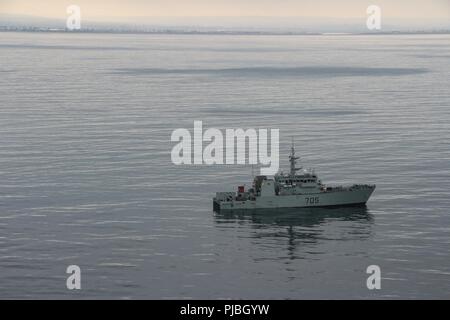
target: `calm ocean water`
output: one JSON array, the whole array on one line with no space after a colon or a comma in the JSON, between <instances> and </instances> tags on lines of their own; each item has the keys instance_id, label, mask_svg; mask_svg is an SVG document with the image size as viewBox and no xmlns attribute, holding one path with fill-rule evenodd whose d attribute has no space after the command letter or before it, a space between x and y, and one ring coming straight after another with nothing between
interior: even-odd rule
<instances>
[{"instance_id":1,"label":"calm ocean water","mask_svg":"<svg viewBox=\"0 0 450 320\"><path fill-rule=\"evenodd\" d=\"M450 298L450 91L450 35L391 36L239 36L0 33L0 298L257 298ZM229 128L280 128L281 164L285 169L292 135L305 166L314 167L324 183L374 183L378 186L366 208L312 209L248 215L219 215L212 213L213 192L231 190L252 180L250 166L173 166L170 158L172 130L179 128L193 129L193 120L202 120L204 127ZM76 263L82 270L82 290L74 292L66 289L66 267ZM382 290L368 291L366 267L379 264L382 274Z\"/></svg>"}]
</instances>

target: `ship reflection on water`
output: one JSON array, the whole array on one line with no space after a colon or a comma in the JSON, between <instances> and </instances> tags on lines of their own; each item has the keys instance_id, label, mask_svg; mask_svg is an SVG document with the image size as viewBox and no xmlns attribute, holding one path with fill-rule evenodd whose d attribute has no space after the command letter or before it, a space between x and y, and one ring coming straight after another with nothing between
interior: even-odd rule
<instances>
[{"instance_id":1,"label":"ship reflection on water","mask_svg":"<svg viewBox=\"0 0 450 320\"><path fill-rule=\"evenodd\" d=\"M368 208L365 206L347 207L313 208L271 209L252 211L237 211L215 214L215 220L217 228L236 228L241 230L238 237L255 239L257 244L272 246L287 249L287 255L289 259L303 259L302 248L304 254L320 253L320 251L308 250L315 246L318 247L329 242L351 240L366 240L370 238L372 233L372 226L374 219Z\"/></svg>"}]
</instances>

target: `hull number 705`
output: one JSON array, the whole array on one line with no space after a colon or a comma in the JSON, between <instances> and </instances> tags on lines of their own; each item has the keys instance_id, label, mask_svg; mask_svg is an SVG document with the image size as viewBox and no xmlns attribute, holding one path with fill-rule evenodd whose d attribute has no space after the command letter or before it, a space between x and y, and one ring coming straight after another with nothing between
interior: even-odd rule
<instances>
[{"instance_id":1,"label":"hull number 705","mask_svg":"<svg viewBox=\"0 0 450 320\"><path fill-rule=\"evenodd\" d=\"M306 197L305 200L306 200L306 204L318 204L319 202L319 197Z\"/></svg>"}]
</instances>

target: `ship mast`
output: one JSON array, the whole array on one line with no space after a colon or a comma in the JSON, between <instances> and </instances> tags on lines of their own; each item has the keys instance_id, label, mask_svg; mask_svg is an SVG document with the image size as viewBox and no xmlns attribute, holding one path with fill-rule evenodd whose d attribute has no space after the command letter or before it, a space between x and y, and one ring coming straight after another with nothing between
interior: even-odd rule
<instances>
[{"instance_id":1,"label":"ship mast","mask_svg":"<svg viewBox=\"0 0 450 320\"><path fill-rule=\"evenodd\" d=\"M289 157L290 167L290 174L291 176L295 176L296 175L296 171L300 170L302 168L296 168L296 160L300 159L300 157L296 157L295 155L294 142L292 138L292 140L291 153Z\"/></svg>"}]
</instances>

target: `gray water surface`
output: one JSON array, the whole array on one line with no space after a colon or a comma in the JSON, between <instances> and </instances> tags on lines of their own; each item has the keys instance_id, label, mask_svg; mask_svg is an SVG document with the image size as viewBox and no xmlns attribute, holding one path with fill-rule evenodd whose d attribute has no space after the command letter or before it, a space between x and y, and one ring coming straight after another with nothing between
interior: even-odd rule
<instances>
[{"instance_id":1,"label":"gray water surface","mask_svg":"<svg viewBox=\"0 0 450 320\"><path fill-rule=\"evenodd\" d=\"M236 36L214 35L136 35L41 33L0 33L0 298L203 298L262 298L285 299L308 298L450 298L450 92L449 35L391 36ZM365 208L303 209L247 214L220 215L212 213L212 198L215 191L228 191L252 180L250 166L174 166L170 158L172 130L179 128L193 129L193 120L202 120L204 128L280 128L282 165L285 169L292 136L305 166L314 167L324 183L375 183L378 187ZM66 267L75 264L82 269L82 290L66 290ZM382 290L369 291L366 286L366 266L379 265L382 273Z\"/></svg>"}]
</instances>

